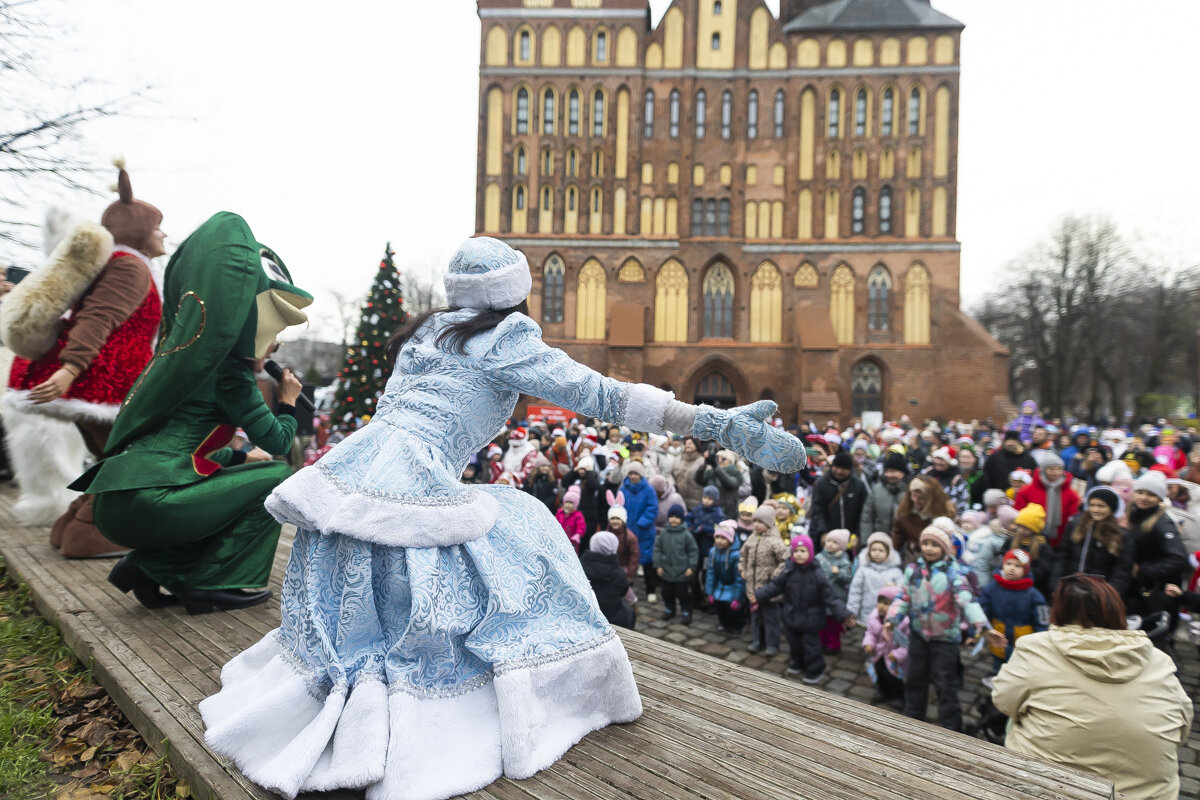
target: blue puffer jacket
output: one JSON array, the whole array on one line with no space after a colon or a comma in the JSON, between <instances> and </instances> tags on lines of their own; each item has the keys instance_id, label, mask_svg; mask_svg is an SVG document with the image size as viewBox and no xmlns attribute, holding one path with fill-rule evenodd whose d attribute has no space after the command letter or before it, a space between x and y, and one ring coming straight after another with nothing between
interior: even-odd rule
<instances>
[{"instance_id":1,"label":"blue puffer jacket","mask_svg":"<svg viewBox=\"0 0 1200 800\"><path fill-rule=\"evenodd\" d=\"M1008 641L1006 650L991 647L993 655L1006 661L1010 658L1018 638L1031 633L1048 630L1049 612L1047 603L1040 591L1033 587L1031 578L1009 583L998 572L980 594L980 605L994 628L1004 634Z\"/></svg>"},{"instance_id":2,"label":"blue puffer jacket","mask_svg":"<svg viewBox=\"0 0 1200 800\"><path fill-rule=\"evenodd\" d=\"M696 537L698 541L703 537L709 540L713 538L716 525L727 518L721 505L715 503L706 509L702 503L697 505L688 512L684 520L687 527Z\"/></svg>"},{"instance_id":3,"label":"blue puffer jacket","mask_svg":"<svg viewBox=\"0 0 1200 800\"><path fill-rule=\"evenodd\" d=\"M644 479L634 485L627 477L623 482L621 488L628 517L626 525L638 537L640 554L640 563L644 565L652 563L653 547L656 533L655 524L658 512L658 498L650 484Z\"/></svg>"},{"instance_id":4,"label":"blue puffer jacket","mask_svg":"<svg viewBox=\"0 0 1200 800\"><path fill-rule=\"evenodd\" d=\"M714 547L709 551L705 587L705 594L713 596L717 602L745 601L745 583L739 572L740 544L735 542L723 550Z\"/></svg>"}]
</instances>

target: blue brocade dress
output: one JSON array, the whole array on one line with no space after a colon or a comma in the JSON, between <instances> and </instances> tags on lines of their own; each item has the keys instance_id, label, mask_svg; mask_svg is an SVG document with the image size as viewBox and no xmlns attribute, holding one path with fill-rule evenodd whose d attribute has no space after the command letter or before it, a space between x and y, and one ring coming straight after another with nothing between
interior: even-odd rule
<instances>
[{"instance_id":1,"label":"blue brocade dress","mask_svg":"<svg viewBox=\"0 0 1200 800\"><path fill-rule=\"evenodd\" d=\"M251 779L290 798L300 792L362 787L369 800L440 799L482 788L503 774L520 780L550 765L584 735L611 723L634 721L643 710L626 653L603 616L571 545L550 513L534 497L508 486L464 486L458 479L468 459L502 429L521 392L639 430L660 430L670 393L604 377L542 343L540 328L525 315L512 314L494 330L471 339L464 356L433 345L443 326L472 314L468 311L437 314L403 349L372 422L278 487L266 504L275 517L298 527L283 587L281 626L223 667L220 692L199 704L211 749L230 758Z\"/></svg>"}]
</instances>

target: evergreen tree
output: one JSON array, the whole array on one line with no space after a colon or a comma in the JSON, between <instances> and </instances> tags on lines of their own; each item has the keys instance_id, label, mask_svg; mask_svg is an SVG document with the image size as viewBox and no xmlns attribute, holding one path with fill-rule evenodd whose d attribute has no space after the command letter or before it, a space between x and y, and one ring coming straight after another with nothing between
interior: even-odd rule
<instances>
[{"instance_id":1,"label":"evergreen tree","mask_svg":"<svg viewBox=\"0 0 1200 800\"><path fill-rule=\"evenodd\" d=\"M408 316L402 305L405 299L389 242L366 301L356 332L347 349L344 363L337 377L334 404L334 420L341 423L348 413L356 417L373 415L376 401L383 391L390 373L385 353L386 342L390 334L407 322Z\"/></svg>"}]
</instances>

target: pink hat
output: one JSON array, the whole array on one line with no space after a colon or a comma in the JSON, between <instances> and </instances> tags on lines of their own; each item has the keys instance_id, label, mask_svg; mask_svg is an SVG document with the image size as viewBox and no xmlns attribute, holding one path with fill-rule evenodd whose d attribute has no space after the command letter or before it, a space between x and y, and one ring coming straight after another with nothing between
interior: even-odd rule
<instances>
[{"instance_id":1,"label":"pink hat","mask_svg":"<svg viewBox=\"0 0 1200 800\"><path fill-rule=\"evenodd\" d=\"M931 540L937 543L943 551L944 556L953 556L955 550L950 534L940 527L929 525L921 533L919 539L919 543L923 543L927 540Z\"/></svg>"},{"instance_id":2,"label":"pink hat","mask_svg":"<svg viewBox=\"0 0 1200 800\"><path fill-rule=\"evenodd\" d=\"M823 542L833 542L842 550L847 549L851 535L849 529L837 529L826 532Z\"/></svg>"},{"instance_id":3,"label":"pink hat","mask_svg":"<svg viewBox=\"0 0 1200 800\"><path fill-rule=\"evenodd\" d=\"M790 549L793 553L798 547L803 546L807 549L810 562L814 556L812 539L804 534L797 534L792 537L790 541Z\"/></svg>"},{"instance_id":4,"label":"pink hat","mask_svg":"<svg viewBox=\"0 0 1200 800\"><path fill-rule=\"evenodd\" d=\"M567 489L564 494L562 499L564 503L571 502L577 507L578 507L581 496L581 491L578 484L574 484Z\"/></svg>"},{"instance_id":5,"label":"pink hat","mask_svg":"<svg viewBox=\"0 0 1200 800\"><path fill-rule=\"evenodd\" d=\"M733 520L724 520L715 526L714 538L723 538L732 543L736 541L736 522Z\"/></svg>"}]
</instances>

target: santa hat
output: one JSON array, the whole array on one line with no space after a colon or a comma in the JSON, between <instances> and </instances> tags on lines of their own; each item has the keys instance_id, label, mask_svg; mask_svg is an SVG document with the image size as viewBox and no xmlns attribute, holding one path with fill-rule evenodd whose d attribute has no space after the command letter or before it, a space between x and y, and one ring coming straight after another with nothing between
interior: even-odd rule
<instances>
[{"instance_id":1,"label":"santa hat","mask_svg":"<svg viewBox=\"0 0 1200 800\"><path fill-rule=\"evenodd\" d=\"M1010 482L1015 480L1026 485L1032 484L1033 480L1032 476L1028 470L1022 469L1018 469L1012 471L1009 475Z\"/></svg>"},{"instance_id":2,"label":"santa hat","mask_svg":"<svg viewBox=\"0 0 1200 800\"><path fill-rule=\"evenodd\" d=\"M563 503L571 503L578 507L581 497L581 490L577 483L567 489L562 497Z\"/></svg>"},{"instance_id":3,"label":"santa hat","mask_svg":"<svg viewBox=\"0 0 1200 800\"><path fill-rule=\"evenodd\" d=\"M934 450L930 457L932 459L940 459L945 461L952 465L957 463L953 453L949 447L944 446Z\"/></svg>"},{"instance_id":4,"label":"santa hat","mask_svg":"<svg viewBox=\"0 0 1200 800\"><path fill-rule=\"evenodd\" d=\"M521 441L527 439L527 432L525 428L521 427L517 427L509 433L508 439L511 441Z\"/></svg>"},{"instance_id":5,"label":"santa hat","mask_svg":"<svg viewBox=\"0 0 1200 800\"><path fill-rule=\"evenodd\" d=\"M495 444L490 444L487 448L487 456L489 459L497 457L503 454L502 448Z\"/></svg>"}]
</instances>

